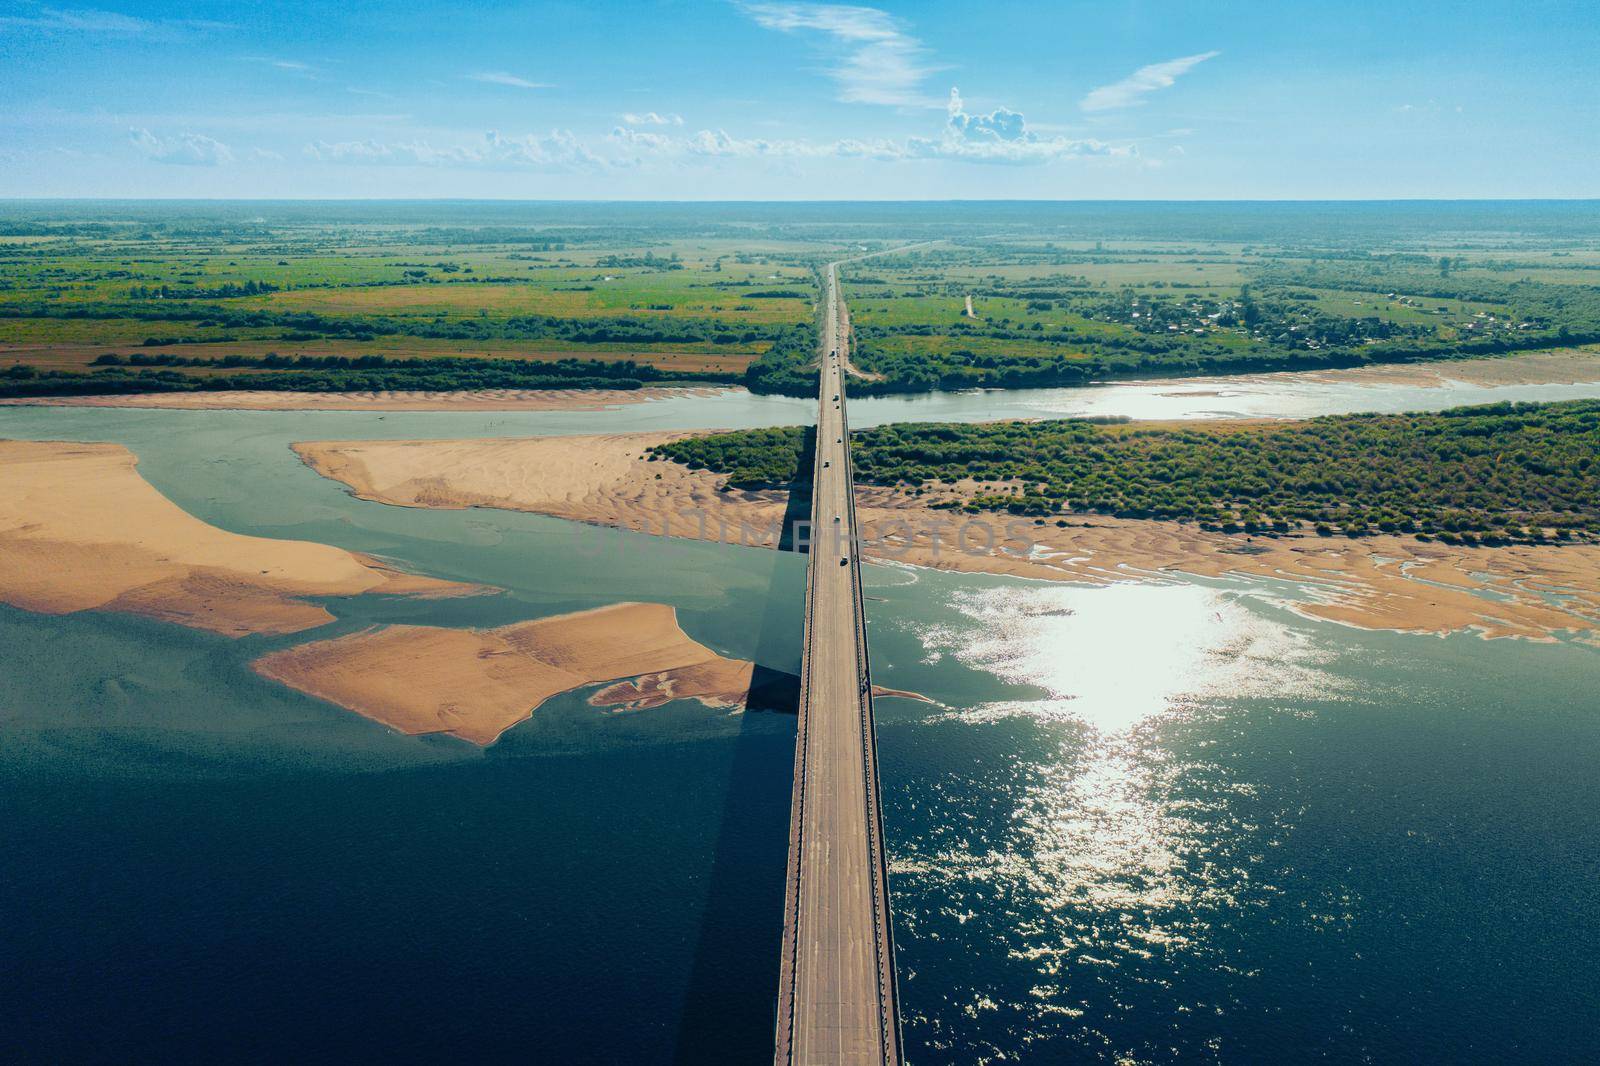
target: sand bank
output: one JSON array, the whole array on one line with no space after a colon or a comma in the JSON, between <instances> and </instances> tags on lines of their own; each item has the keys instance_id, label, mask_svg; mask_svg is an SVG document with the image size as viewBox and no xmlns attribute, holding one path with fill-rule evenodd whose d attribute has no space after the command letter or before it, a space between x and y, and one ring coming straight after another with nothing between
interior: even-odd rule
<instances>
[{"instance_id":1,"label":"sand bank","mask_svg":"<svg viewBox=\"0 0 1600 1066\"><path fill-rule=\"evenodd\" d=\"M1570 384L1600 381L1600 350L1576 348L1539 351L1507 356L1456 360L1439 360L1306 372L1289 372L1252 376L1252 380L1295 380L1367 385L1397 384L1424 387L1439 387L1452 383L1491 386Z\"/></svg>"},{"instance_id":2,"label":"sand bank","mask_svg":"<svg viewBox=\"0 0 1600 1066\"><path fill-rule=\"evenodd\" d=\"M345 484L359 498L401 506L449 509L485 507L534 512L602 524L636 528L630 521L651 514L674 513L691 506L690 499L711 507L721 502L715 477L691 475L675 463L644 461L649 445L690 435L687 433L649 433L505 439L295 443L292 448L316 472ZM783 494L768 494L781 514Z\"/></svg>"},{"instance_id":3,"label":"sand bank","mask_svg":"<svg viewBox=\"0 0 1600 1066\"><path fill-rule=\"evenodd\" d=\"M443 595L476 592L478 588L397 572L370 558L323 544L238 535L209 526L172 503L137 473L135 456L118 444L0 441L0 601L40 613L61 614L93 609L125 611L234 636L301 631L332 620L327 610L302 598L368 593Z\"/></svg>"},{"instance_id":4,"label":"sand bank","mask_svg":"<svg viewBox=\"0 0 1600 1066\"><path fill-rule=\"evenodd\" d=\"M261 410L394 411L542 411L549 410L586 411L674 396L711 396L727 390L712 388L674 388L655 387L632 390L585 390L581 389L529 390L502 389L435 392L388 391L336 393L251 390L157 393L0 399L0 405L147 408L190 410Z\"/></svg>"},{"instance_id":5,"label":"sand bank","mask_svg":"<svg viewBox=\"0 0 1600 1066\"><path fill-rule=\"evenodd\" d=\"M1400 536L1253 538L1210 533L1183 524L1083 516L1068 519L1065 527L996 515L969 517L933 508L934 496L916 498L890 488L860 487L856 496L867 557L943 569L1091 583L1159 579L1162 570L1214 577L1232 573L1278 577L1294 581L1308 598L1292 605L1304 614L1367 628L1436 633L1472 628L1490 636L1547 637L1555 631L1600 629L1600 548L1591 546L1453 547ZM721 476L643 457L647 446L668 434L619 434L600 436L471 441L324 442L296 444L296 450L311 467L346 484L361 498L412 507L498 507L675 536L776 547L788 497L781 491L724 491Z\"/></svg>"},{"instance_id":6,"label":"sand bank","mask_svg":"<svg viewBox=\"0 0 1600 1066\"><path fill-rule=\"evenodd\" d=\"M447 733L478 744L489 744L551 697L593 683L614 682L590 696L590 704L623 709L651 708L674 699L695 699L714 708L793 704L792 679L765 671L748 662L723 657L688 637L678 625L674 608L662 604L626 603L484 630L399 625L366 630L345 637L298 646L266 656L253 664L258 673L410 734Z\"/></svg>"}]
</instances>

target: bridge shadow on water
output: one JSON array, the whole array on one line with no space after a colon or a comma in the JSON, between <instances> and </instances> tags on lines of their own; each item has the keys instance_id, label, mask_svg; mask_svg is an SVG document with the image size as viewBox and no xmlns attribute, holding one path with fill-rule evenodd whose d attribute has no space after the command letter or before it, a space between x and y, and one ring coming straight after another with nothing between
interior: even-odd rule
<instances>
[{"instance_id":1,"label":"bridge shadow on water","mask_svg":"<svg viewBox=\"0 0 1600 1066\"><path fill-rule=\"evenodd\" d=\"M813 479L816 451L816 427L806 427L801 450L801 458L794 481L791 485L784 516L778 550L784 552L802 551L806 545L799 545L796 530L799 523L804 522L809 523L812 509Z\"/></svg>"},{"instance_id":2,"label":"bridge shadow on water","mask_svg":"<svg viewBox=\"0 0 1600 1066\"><path fill-rule=\"evenodd\" d=\"M700 933L679 1022L674 1061L681 1064L760 1061L771 1057L773 1048L788 839L799 680L797 674L757 664L729 765L723 814L711 867ZM770 658L780 647L799 666L805 584L796 582L793 560L775 554L756 645ZM786 508L780 552L804 551L795 534L796 521L809 521L816 433L806 430L803 459ZM779 716L790 721L790 728L775 727Z\"/></svg>"}]
</instances>

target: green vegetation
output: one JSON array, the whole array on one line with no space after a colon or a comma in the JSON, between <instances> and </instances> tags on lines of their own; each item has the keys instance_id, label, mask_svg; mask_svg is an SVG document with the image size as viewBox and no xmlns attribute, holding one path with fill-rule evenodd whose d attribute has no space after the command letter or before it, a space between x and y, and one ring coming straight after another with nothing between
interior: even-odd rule
<instances>
[{"instance_id":1,"label":"green vegetation","mask_svg":"<svg viewBox=\"0 0 1600 1066\"><path fill-rule=\"evenodd\" d=\"M855 364L877 377L854 385L857 395L977 387L1072 386L1095 380L1302 370L1484 356L1600 342L1600 211L1580 205L1237 205L1015 205L1016 214L1034 216L1026 230L994 206L990 231L980 237L952 222L943 243L844 265L842 273L855 329ZM790 389L798 376L774 365L766 379ZM780 363L782 353L767 353L762 362Z\"/></svg>"},{"instance_id":2,"label":"green vegetation","mask_svg":"<svg viewBox=\"0 0 1600 1066\"><path fill-rule=\"evenodd\" d=\"M742 381L757 392L805 395L814 388L817 268L827 261L915 242L937 242L844 265L842 275L853 318L858 395L975 387L1071 386L1106 379L1309 369L1451 358L1600 343L1600 210L1587 203L1469 204L396 204L168 203L36 204L0 203L0 368L23 364L75 390L94 359L142 350L208 358L306 357L631 362L690 380ZM222 380L213 366L169 363L171 373Z\"/></svg>"},{"instance_id":3,"label":"green vegetation","mask_svg":"<svg viewBox=\"0 0 1600 1066\"><path fill-rule=\"evenodd\" d=\"M904 486L914 492L936 487L937 505L1046 517L1078 512L1185 521L1229 532L1413 533L1451 543L1501 543L1600 538L1600 400L1549 404L1502 404L1425 414L1333 416L1283 424L1212 424L1199 428L1144 428L1070 420L1033 423L892 425L856 433L852 441L857 480L863 483ZM716 434L657 446L656 456L728 474L735 486L782 485L793 479L801 445L800 428ZM981 486L951 497L944 490L963 480Z\"/></svg>"},{"instance_id":4,"label":"green vegetation","mask_svg":"<svg viewBox=\"0 0 1600 1066\"><path fill-rule=\"evenodd\" d=\"M715 374L674 374L630 361L605 362L570 359L542 362L484 359L388 359L380 356L344 357L228 357L222 360L186 359L175 355L100 356L95 363L106 368L90 373L40 371L23 364L0 372L0 398L175 391L257 390L331 392L376 391L446 391L488 389L606 388L632 390L648 384L701 383L728 380ZM210 370L204 375L173 370L129 370L152 366ZM220 372L243 369L245 373Z\"/></svg>"},{"instance_id":5,"label":"green vegetation","mask_svg":"<svg viewBox=\"0 0 1600 1066\"><path fill-rule=\"evenodd\" d=\"M367 388L378 377L398 388L475 387L476 382L614 387L617 380L742 382L747 366L763 353L813 347L813 261L839 247L827 240L795 240L773 227L733 226L709 212L698 218L618 206L602 218L589 206L334 205L124 204L53 206L0 204L0 369L32 368L26 383L10 377L4 388L34 394L177 387L271 387L261 379L285 375L320 388ZM407 363L434 359L450 364L429 370ZM166 369L160 375L134 372L149 365ZM135 353L176 358L154 361L134 358ZM257 374L218 373L245 367Z\"/></svg>"}]
</instances>

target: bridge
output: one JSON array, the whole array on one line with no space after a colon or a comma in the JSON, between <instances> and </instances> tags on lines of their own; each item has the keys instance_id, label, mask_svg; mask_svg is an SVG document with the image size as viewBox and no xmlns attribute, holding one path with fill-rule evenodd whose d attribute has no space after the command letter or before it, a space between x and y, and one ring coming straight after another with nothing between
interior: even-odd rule
<instances>
[{"instance_id":1,"label":"bridge","mask_svg":"<svg viewBox=\"0 0 1600 1066\"><path fill-rule=\"evenodd\" d=\"M855 1063L900 1064L900 1026L879 791L867 640L862 602L846 402L847 332L838 283L838 262L826 267L808 577L775 1054L776 1064Z\"/></svg>"}]
</instances>

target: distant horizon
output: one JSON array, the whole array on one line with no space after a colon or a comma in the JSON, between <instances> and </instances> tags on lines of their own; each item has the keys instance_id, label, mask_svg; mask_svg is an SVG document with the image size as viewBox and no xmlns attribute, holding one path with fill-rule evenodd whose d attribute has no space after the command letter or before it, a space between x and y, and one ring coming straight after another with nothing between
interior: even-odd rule
<instances>
[{"instance_id":1,"label":"distant horizon","mask_svg":"<svg viewBox=\"0 0 1600 1066\"><path fill-rule=\"evenodd\" d=\"M1600 204L1600 195L1565 197L1535 196L1477 197L1221 198L937 198L776 198L772 199L730 198L683 199L618 197L597 198L471 197L434 196L426 197L362 197L158 196L107 195L103 196L0 196L0 204L48 203L306 203L527 204L572 204L595 205L622 204L705 205L863 204L1137 204L1141 205L1224 204L1542 204Z\"/></svg>"}]
</instances>

